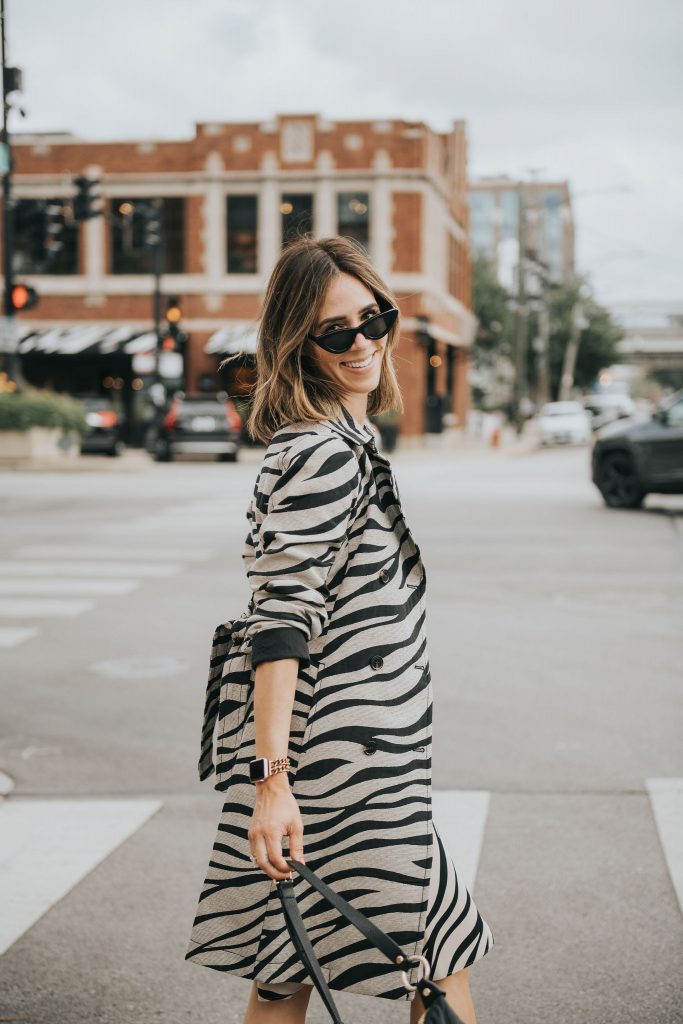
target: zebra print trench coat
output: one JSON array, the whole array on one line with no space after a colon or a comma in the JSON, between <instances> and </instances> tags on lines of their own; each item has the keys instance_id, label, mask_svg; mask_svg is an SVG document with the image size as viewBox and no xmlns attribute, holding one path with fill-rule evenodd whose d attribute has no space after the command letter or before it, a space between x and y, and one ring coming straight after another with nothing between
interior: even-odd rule
<instances>
[{"instance_id":1,"label":"zebra print trench coat","mask_svg":"<svg viewBox=\"0 0 683 1024\"><path fill-rule=\"evenodd\" d=\"M216 630L211 667L220 684L219 702L208 696L199 777L212 775L213 717L218 718L214 785L226 798L185 960L264 982L306 981L308 977L289 938L274 881L251 862L248 834L256 787L248 780L248 763L255 755L253 704L254 665L278 648L278 641L300 631L300 663L290 731L290 784L303 818L305 860L314 871L414 956L422 952L433 849L431 826L431 745L432 689L425 630L425 568L403 513L391 465L378 451L369 426L359 427L344 405L339 419L282 427L270 440L247 513L250 527L243 556L252 593L248 613ZM294 871L295 888L304 922L330 987L393 999L413 999L401 982L401 974ZM418 961L407 973L412 984L422 975Z\"/></svg>"}]
</instances>

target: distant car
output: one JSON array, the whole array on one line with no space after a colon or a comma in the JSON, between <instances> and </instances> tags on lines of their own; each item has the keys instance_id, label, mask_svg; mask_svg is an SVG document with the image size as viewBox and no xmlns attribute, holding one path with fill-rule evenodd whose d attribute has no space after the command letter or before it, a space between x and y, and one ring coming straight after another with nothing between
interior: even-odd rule
<instances>
[{"instance_id":1,"label":"distant car","mask_svg":"<svg viewBox=\"0 0 683 1024\"><path fill-rule=\"evenodd\" d=\"M120 456L125 450L126 446L120 436L120 424L118 414L106 397L90 396L78 398L84 409L88 429L81 441L81 454L103 454L113 457Z\"/></svg>"},{"instance_id":2,"label":"distant car","mask_svg":"<svg viewBox=\"0 0 683 1024\"><path fill-rule=\"evenodd\" d=\"M596 430L608 423L620 419L633 417L637 411L636 403L630 396L620 393L605 393L591 394L584 399L584 407L590 415L592 420L592 430Z\"/></svg>"},{"instance_id":3,"label":"distant car","mask_svg":"<svg viewBox=\"0 0 683 1024\"><path fill-rule=\"evenodd\" d=\"M587 444L591 437L591 425L590 418L581 403L574 401L559 401L545 404L540 411L537 422L540 441L543 445L564 443L575 444Z\"/></svg>"},{"instance_id":4,"label":"distant car","mask_svg":"<svg viewBox=\"0 0 683 1024\"><path fill-rule=\"evenodd\" d=\"M683 389L661 402L649 420L624 423L617 422L606 425L596 435L592 451L592 479L608 506L616 508L635 508L641 505L647 493L683 494Z\"/></svg>"},{"instance_id":5,"label":"distant car","mask_svg":"<svg viewBox=\"0 0 683 1024\"><path fill-rule=\"evenodd\" d=\"M174 397L159 426L150 430L145 445L157 461L172 461L177 455L190 454L215 455L219 460L236 461L240 447L242 422L233 402L223 391L215 395L186 396L181 394Z\"/></svg>"}]
</instances>

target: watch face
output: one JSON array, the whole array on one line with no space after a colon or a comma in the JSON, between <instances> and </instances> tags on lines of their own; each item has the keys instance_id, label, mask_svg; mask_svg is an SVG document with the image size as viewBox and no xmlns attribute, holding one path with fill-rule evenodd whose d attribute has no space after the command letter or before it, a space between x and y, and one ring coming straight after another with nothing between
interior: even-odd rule
<instances>
[{"instance_id":1,"label":"watch face","mask_svg":"<svg viewBox=\"0 0 683 1024\"><path fill-rule=\"evenodd\" d=\"M267 760L265 757L252 760L249 765L250 781L254 782L264 780L267 776Z\"/></svg>"}]
</instances>

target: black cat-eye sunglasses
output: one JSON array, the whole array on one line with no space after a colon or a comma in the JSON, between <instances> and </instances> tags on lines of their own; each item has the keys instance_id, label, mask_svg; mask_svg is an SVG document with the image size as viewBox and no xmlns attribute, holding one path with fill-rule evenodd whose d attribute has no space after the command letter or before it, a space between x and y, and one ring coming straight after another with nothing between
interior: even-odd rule
<instances>
[{"instance_id":1,"label":"black cat-eye sunglasses","mask_svg":"<svg viewBox=\"0 0 683 1024\"><path fill-rule=\"evenodd\" d=\"M393 306L368 318L356 327L336 329L318 336L308 335L311 340L327 351L336 354L341 354L349 350L353 343L358 332L362 333L368 340L379 340L389 332L396 320L399 310Z\"/></svg>"}]
</instances>

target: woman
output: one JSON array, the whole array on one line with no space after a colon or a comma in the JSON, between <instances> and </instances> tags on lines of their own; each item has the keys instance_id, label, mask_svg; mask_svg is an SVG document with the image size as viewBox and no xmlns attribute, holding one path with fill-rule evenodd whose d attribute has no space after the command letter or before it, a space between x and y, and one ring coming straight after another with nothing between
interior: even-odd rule
<instances>
[{"instance_id":1,"label":"woman","mask_svg":"<svg viewBox=\"0 0 683 1024\"><path fill-rule=\"evenodd\" d=\"M252 594L248 612L215 635L212 665L220 677L220 699L211 704L219 719L215 787L227 794L185 959L254 980L245 1023L303 1021L312 987L290 941L275 885L292 876L305 926L330 988L411 1002L412 1023L425 1008L392 965L288 866L283 854L302 861L400 943L411 957L410 984L422 976L421 953L456 1012L469 1024L476 1022L466 969L490 950L494 939L443 846L431 816L431 745L432 691L425 632L425 568L404 517L391 465L378 451L367 417L402 403L391 355L400 335L396 301L359 246L344 238L301 239L284 249L266 288L257 352L257 382L247 428L268 445L247 513L250 526L243 557ZM213 721L210 713L204 727L200 778L213 773Z\"/></svg>"}]
</instances>

